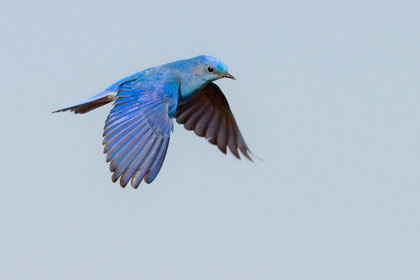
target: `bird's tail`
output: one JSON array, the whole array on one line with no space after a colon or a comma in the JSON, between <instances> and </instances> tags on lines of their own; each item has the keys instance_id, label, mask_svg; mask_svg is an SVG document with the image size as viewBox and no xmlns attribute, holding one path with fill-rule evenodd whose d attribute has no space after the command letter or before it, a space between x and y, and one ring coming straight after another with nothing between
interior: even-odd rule
<instances>
[{"instance_id":1,"label":"bird's tail","mask_svg":"<svg viewBox=\"0 0 420 280\"><path fill-rule=\"evenodd\" d=\"M115 97L116 93L114 92L110 92L104 91L81 103L68 107L54 111L53 113L69 111L73 112L77 114L83 114L102 106L109 103L110 102L115 101Z\"/></svg>"}]
</instances>

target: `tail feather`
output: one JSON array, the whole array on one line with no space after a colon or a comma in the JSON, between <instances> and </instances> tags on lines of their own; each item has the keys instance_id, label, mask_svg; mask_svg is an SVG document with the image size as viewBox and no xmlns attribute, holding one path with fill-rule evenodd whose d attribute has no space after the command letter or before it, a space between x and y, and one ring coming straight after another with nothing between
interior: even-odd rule
<instances>
[{"instance_id":1,"label":"tail feather","mask_svg":"<svg viewBox=\"0 0 420 280\"><path fill-rule=\"evenodd\" d=\"M84 102L68 107L55 111L53 113L69 111L73 112L77 114L83 114L102 106L108 103L116 100L116 96L120 89L126 89L124 90L130 89L131 85L140 77L144 74L144 71L133 74L115 83L103 91L87 100Z\"/></svg>"},{"instance_id":2,"label":"tail feather","mask_svg":"<svg viewBox=\"0 0 420 280\"><path fill-rule=\"evenodd\" d=\"M96 96L85 102L75 105L61 109L54 111L53 113L69 111L73 112L77 114L83 114L95 109L115 100L115 93L108 93L108 94L104 96L97 98L97 96Z\"/></svg>"}]
</instances>

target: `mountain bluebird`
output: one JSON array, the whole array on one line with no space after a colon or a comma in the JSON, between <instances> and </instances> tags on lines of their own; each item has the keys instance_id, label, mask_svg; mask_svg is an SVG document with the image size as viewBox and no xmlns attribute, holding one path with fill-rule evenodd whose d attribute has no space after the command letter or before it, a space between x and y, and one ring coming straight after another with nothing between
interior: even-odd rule
<instances>
[{"instance_id":1,"label":"mountain bluebird","mask_svg":"<svg viewBox=\"0 0 420 280\"><path fill-rule=\"evenodd\" d=\"M193 130L199 136L204 137L226 154L228 148L235 157L240 158L238 150L251 161L248 148L237 125L228 103L222 91L213 81L223 78L236 79L228 71L227 66L217 58L209 56L199 56L190 59L182 60L144 70L118 81L100 93L81 103L54 112L72 111L77 114L88 112L110 102L114 102L113 107L105 122L103 137L104 151L107 155L106 159L110 164L110 169L113 174L112 179L113 183L120 179L120 186L125 187L130 180L133 187L137 188L143 179L147 183L151 183L156 177L163 163L167 151L174 118L188 130Z\"/></svg>"}]
</instances>

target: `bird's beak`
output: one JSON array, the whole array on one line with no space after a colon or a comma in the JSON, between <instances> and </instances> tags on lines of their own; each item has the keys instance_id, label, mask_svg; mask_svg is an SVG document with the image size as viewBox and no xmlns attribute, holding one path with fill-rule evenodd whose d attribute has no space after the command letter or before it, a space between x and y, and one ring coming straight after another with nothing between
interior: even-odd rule
<instances>
[{"instance_id":1,"label":"bird's beak","mask_svg":"<svg viewBox=\"0 0 420 280\"><path fill-rule=\"evenodd\" d=\"M228 78L235 80L237 79L232 75L230 73L226 73L222 76Z\"/></svg>"}]
</instances>

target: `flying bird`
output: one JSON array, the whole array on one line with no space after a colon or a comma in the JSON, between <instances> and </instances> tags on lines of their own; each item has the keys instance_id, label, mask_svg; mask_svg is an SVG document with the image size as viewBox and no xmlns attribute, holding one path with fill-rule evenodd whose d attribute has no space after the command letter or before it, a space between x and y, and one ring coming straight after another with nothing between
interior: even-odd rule
<instances>
[{"instance_id":1,"label":"flying bird","mask_svg":"<svg viewBox=\"0 0 420 280\"><path fill-rule=\"evenodd\" d=\"M227 100L220 88L213 81L223 78L236 79L228 71L227 66L220 60L214 57L203 55L189 59L177 61L160 66L150 68L134 74L116 82L100 93L81 103L54 112L72 111L77 114L83 114L113 101L114 103L105 123L103 137L104 153L106 153L106 161L110 163L110 168L113 182L120 180L120 186L125 187L130 180L132 187L137 188L143 179L148 184L155 179L161 168L167 151L174 118L188 130L192 130L199 136L204 137L226 154L228 148L235 157L240 158L239 151L248 159L252 161L249 150L240 131L231 111Z\"/></svg>"}]
</instances>

